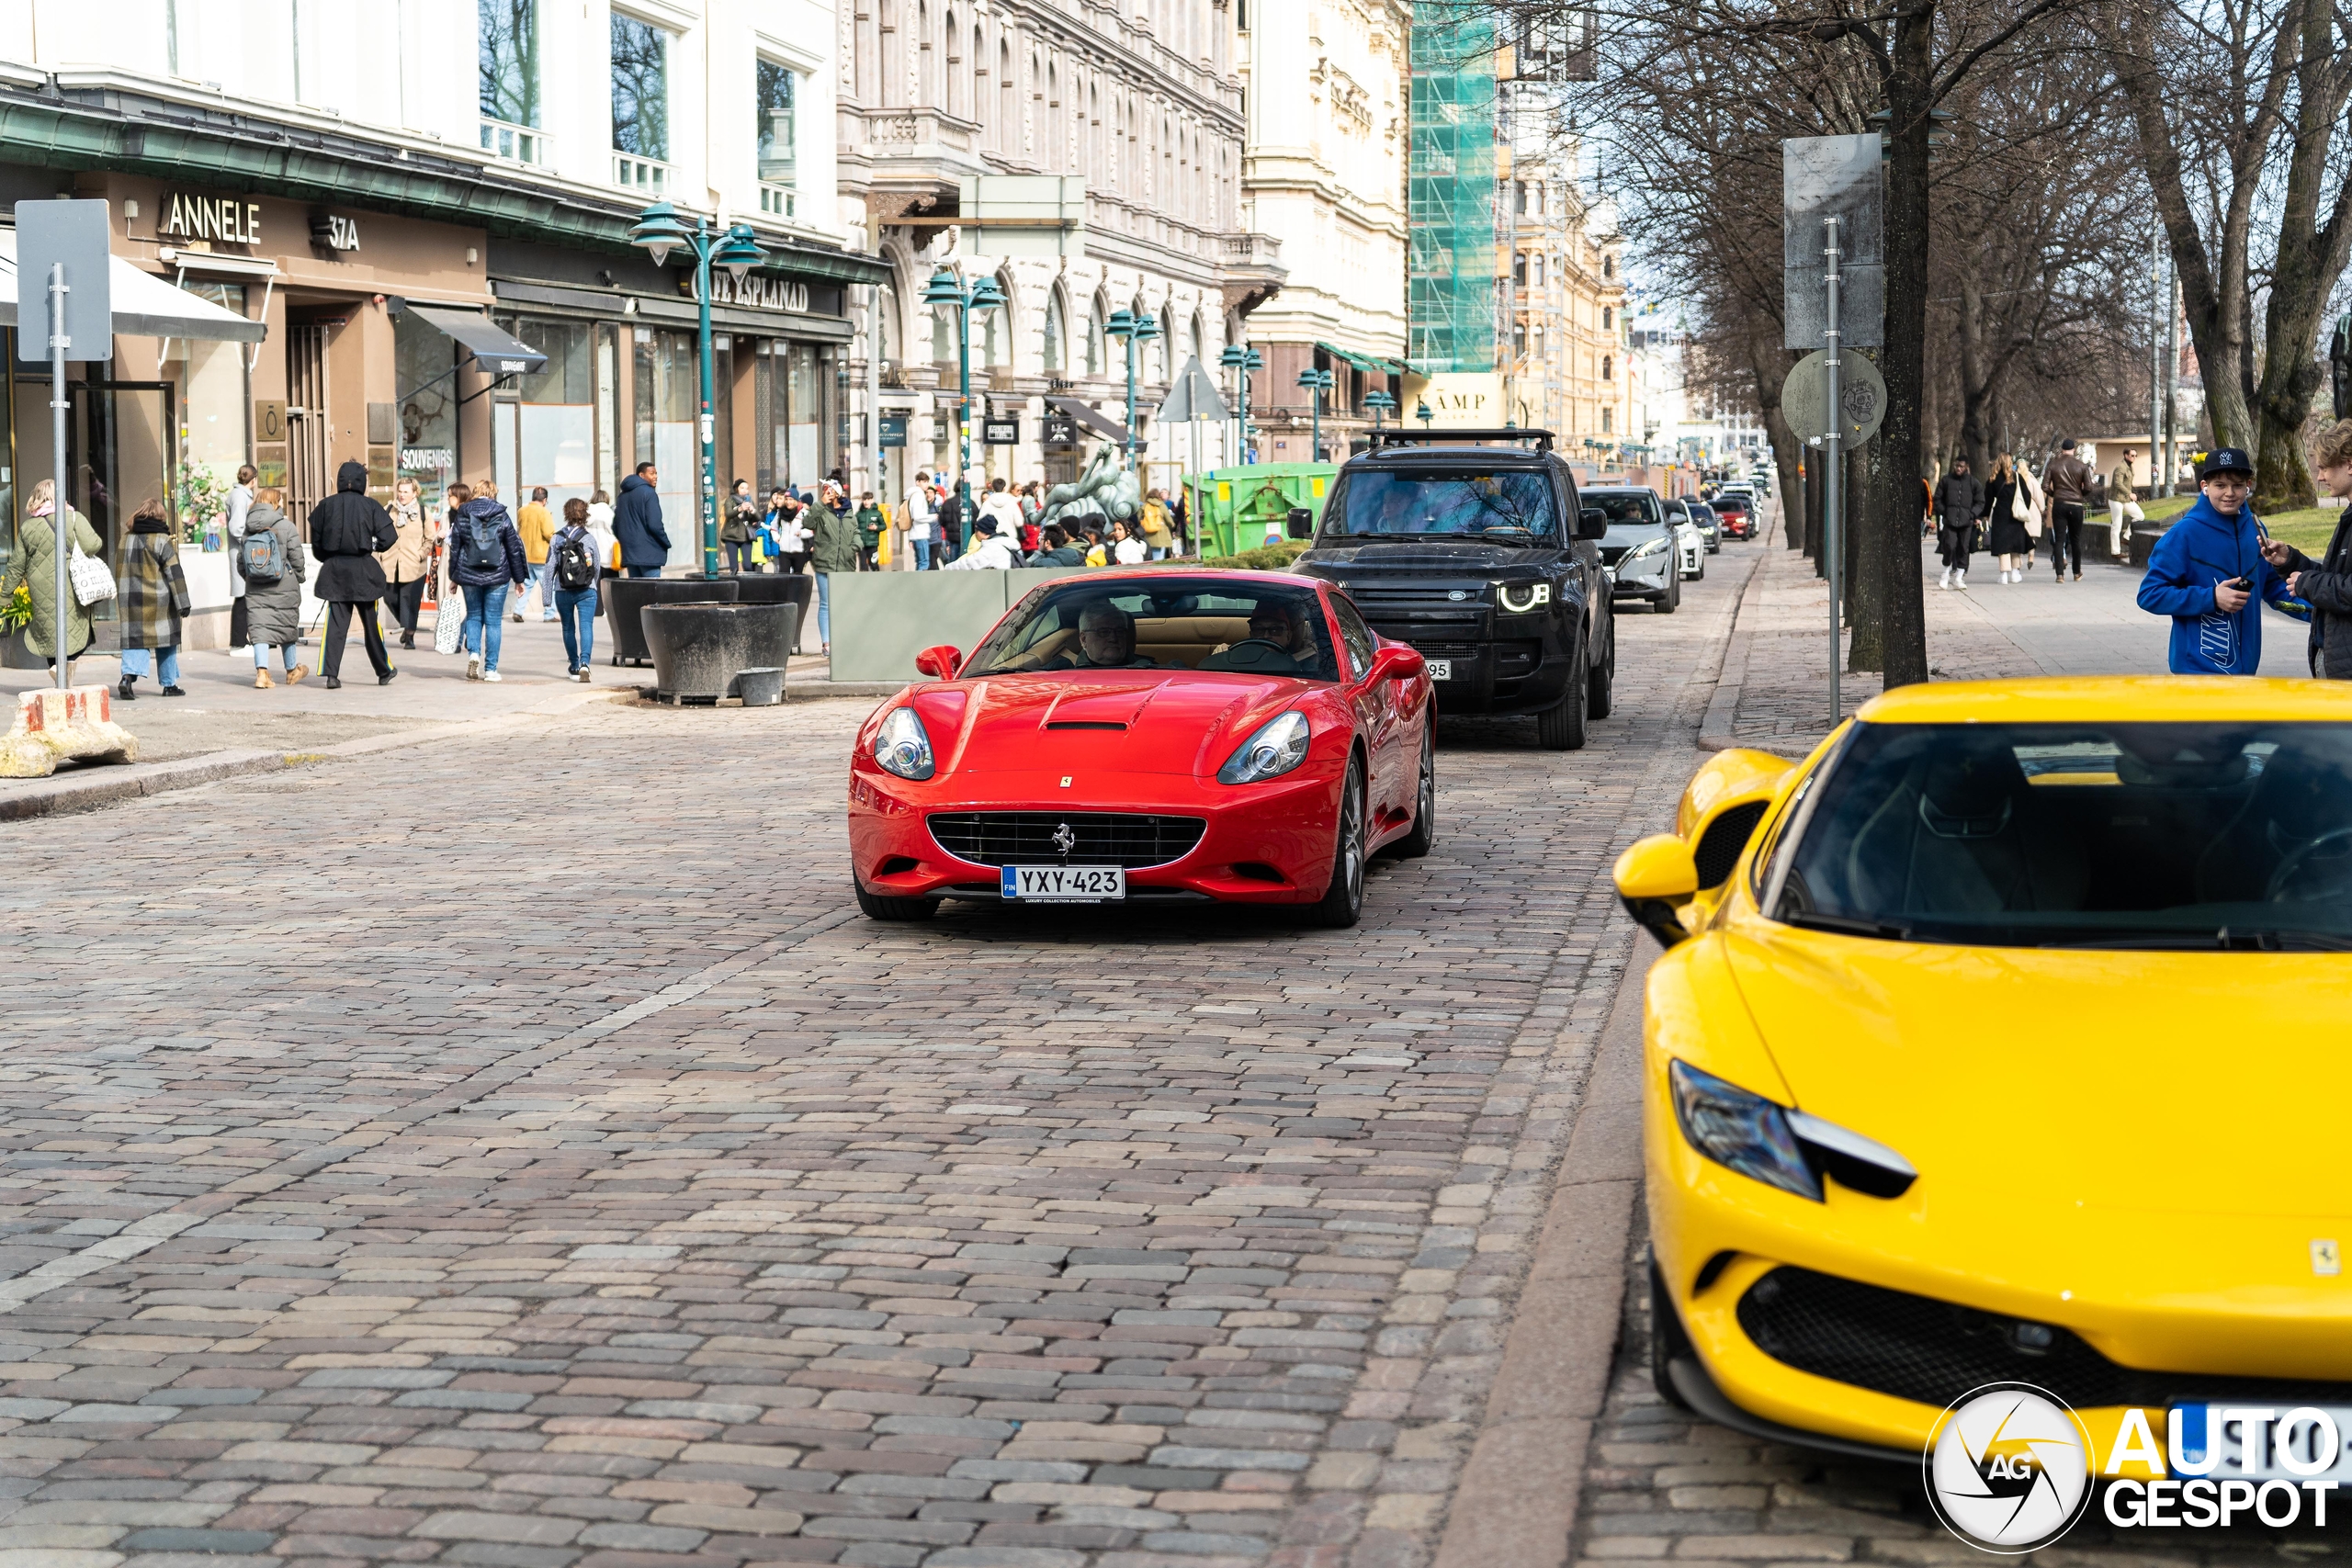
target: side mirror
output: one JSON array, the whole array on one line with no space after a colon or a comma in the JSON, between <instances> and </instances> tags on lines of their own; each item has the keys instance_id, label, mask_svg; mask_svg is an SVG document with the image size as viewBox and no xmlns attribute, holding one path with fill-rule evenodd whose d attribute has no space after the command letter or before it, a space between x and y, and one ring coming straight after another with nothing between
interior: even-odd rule
<instances>
[{"instance_id":1,"label":"side mirror","mask_svg":"<svg viewBox=\"0 0 2352 1568\"><path fill-rule=\"evenodd\" d=\"M1612 879L1628 915L1666 946L1671 947L1691 934L1681 925L1674 908L1696 895L1700 883L1691 846L1677 835L1660 834L1640 839L1621 854L1612 867Z\"/></svg>"},{"instance_id":2,"label":"side mirror","mask_svg":"<svg viewBox=\"0 0 2352 1568\"><path fill-rule=\"evenodd\" d=\"M1381 648L1375 652L1367 678L1369 682L1376 684L1394 680L1409 680L1421 674L1426 667L1423 655L1408 646L1388 645Z\"/></svg>"},{"instance_id":3,"label":"side mirror","mask_svg":"<svg viewBox=\"0 0 2352 1568\"><path fill-rule=\"evenodd\" d=\"M959 649L951 645L940 645L922 650L917 654L914 661L919 672L942 680L953 679L963 663L963 657Z\"/></svg>"},{"instance_id":4,"label":"side mirror","mask_svg":"<svg viewBox=\"0 0 2352 1568\"><path fill-rule=\"evenodd\" d=\"M1580 510L1579 524L1576 536L1581 540L1598 540L1605 537L1608 527L1607 513L1601 508L1585 507Z\"/></svg>"},{"instance_id":5,"label":"side mirror","mask_svg":"<svg viewBox=\"0 0 2352 1568\"><path fill-rule=\"evenodd\" d=\"M1293 507L1288 512L1286 521L1286 537L1295 540L1311 539L1314 530L1314 516L1311 509L1305 507Z\"/></svg>"}]
</instances>

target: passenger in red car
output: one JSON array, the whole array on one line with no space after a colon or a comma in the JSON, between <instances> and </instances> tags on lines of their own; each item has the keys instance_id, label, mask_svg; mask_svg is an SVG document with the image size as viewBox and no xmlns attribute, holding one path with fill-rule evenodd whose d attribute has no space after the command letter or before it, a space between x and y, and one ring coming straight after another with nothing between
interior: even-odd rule
<instances>
[{"instance_id":1,"label":"passenger in red car","mask_svg":"<svg viewBox=\"0 0 2352 1568\"><path fill-rule=\"evenodd\" d=\"M1041 668L1047 669L1165 669L1159 661L1136 654L1136 637L1133 616L1108 603L1099 603L1086 606L1080 614L1077 651L1060 654Z\"/></svg>"}]
</instances>

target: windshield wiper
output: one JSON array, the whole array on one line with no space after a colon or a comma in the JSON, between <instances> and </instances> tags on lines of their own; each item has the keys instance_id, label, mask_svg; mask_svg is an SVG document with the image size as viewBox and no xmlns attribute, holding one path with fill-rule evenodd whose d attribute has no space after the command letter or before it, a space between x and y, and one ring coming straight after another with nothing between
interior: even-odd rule
<instances>
[{"instance_id":1,"label":"windshield wiper","mask_svg":"<svg viewBox=\"0 0 2352 1568\"><path fill-rule=\"evenodd\" d=\"M2042 947L2064 949L2201 950L2241 952L2352 952L2352 936L2330 932L2292 929L2252 929L2225 927L2211 931L2115 931L2099 936L2041 943Z\"/></svg>"},{"instance_id":2,"label":"windshield wiper","mask_svg":"<svg viewBox=\"0 0 2352 1568\"><path fill-rule=\"evenodd\" d=\"M1911 941L1912 928L1908 925L1811 911L1792 911L1781 916L1783 922L1802 928L1888 940Z\"/></svg>"}]
</instances>

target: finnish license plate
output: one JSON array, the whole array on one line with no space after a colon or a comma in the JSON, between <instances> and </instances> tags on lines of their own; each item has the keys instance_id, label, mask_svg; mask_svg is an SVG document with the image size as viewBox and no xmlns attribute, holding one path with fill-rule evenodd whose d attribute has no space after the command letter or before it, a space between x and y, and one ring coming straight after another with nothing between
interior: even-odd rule
<instances>
[{"instance_id":1,"label":"finnish license plate","mask_svg":"<svg viewBox=\"0 0 2352 1568\"><path fill-rule=\"evenodd\" d=\"M1122 900L1126 897L1125 873L1123 867L1028 867L1009 865L1001 867L1001 897L1026 901L1088 903Z\"/></svg>"},{"instance_id":2,"label":"finnish license plate","mask_svg":"<svg viewBox=\"0 0 2352 1568\"><path fill-rule=\"evenodd\" d=\"M1450 659L1425 660L1425 668L1430 678L1433 681L1449 681L1453 680L1452 670L1452 662Z\"/></svg>"},{"instance_id":3,"label":"finnish license plate","mask_svg":"<svg viewBox=\"0 0 2352 1568\"><path fill-rule=\"evenodd\" d=\"M2325 1429L2304 1414L2282 1430L2282 1421L2295 1403L2286 1398L2269 1398L2262 1408L2243 1412L2235 1404L2181 1405L2169 1412L2180 1427L2180 1460L2192 1467L2215 1460L2209 1474L2219 1479L2306 1481L2318 1479L2352 1483L2352 1407L2322 1404L2312 1406L2334 1421L2337 1434L2333 1456L2321 1454ZM2167 1431L2160 1426L2153 1434L2160 1443L2167 1439ZM2283 1458L2303 1467L2300 1472L2282 1461ZM2255 1428L2249 1448L2248 1416Z\"/></svg>"}]
</instances>

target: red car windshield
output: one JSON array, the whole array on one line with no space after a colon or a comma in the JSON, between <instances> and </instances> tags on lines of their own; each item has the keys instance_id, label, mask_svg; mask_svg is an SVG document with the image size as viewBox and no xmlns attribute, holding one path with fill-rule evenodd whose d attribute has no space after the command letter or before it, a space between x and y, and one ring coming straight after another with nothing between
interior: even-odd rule
<instances>
[{"instance_id":1,"label":"red car windshield","mask_svg":"<svg viewBox=\"0 0 2352 1568\"><path fill-rule=\"evenodd\" d=\"M1338 664L1326 614L1315 589L1230 579L1156 577L1148 581L1066 580L1035 591L980 645L959 673L962 678L1104 670L1170 670L1338 681Z\"/></svg>"}]
</instances>

